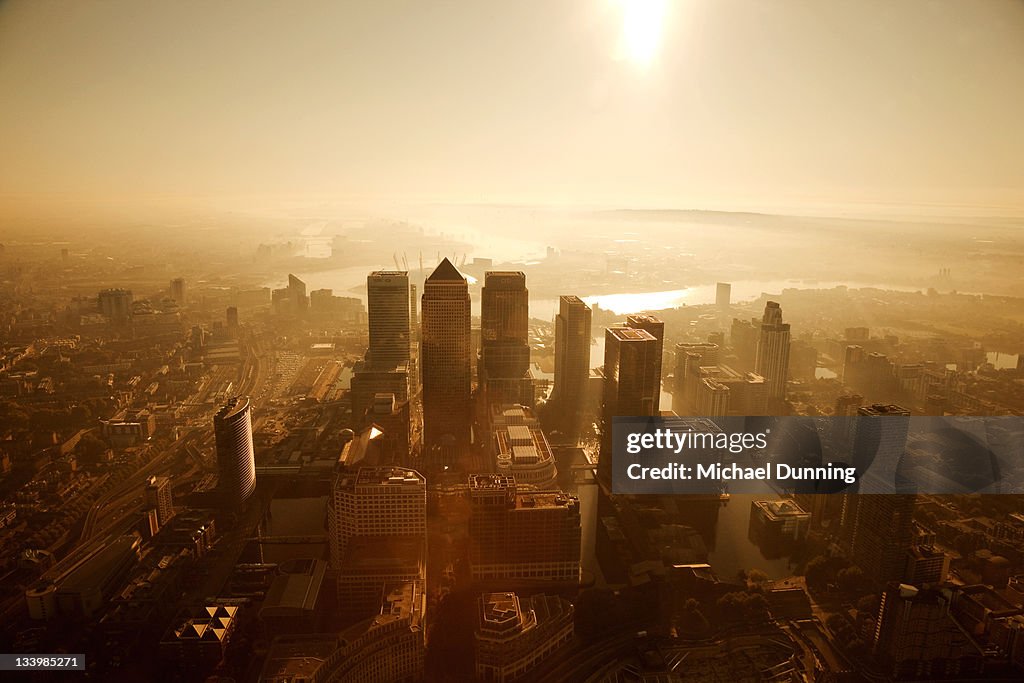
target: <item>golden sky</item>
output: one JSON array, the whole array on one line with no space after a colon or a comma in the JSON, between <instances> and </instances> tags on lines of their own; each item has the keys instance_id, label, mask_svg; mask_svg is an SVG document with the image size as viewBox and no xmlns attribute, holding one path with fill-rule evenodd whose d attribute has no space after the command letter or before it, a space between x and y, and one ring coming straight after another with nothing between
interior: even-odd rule
<instances>
[{"instance_id":1,"label":"golden sky","mask_svg":"<svg viewBox=\"0 0 1024 683\"><path fill-rule=\"evenodd\" d=\"M8 199L57 197L128 203L144 197L322 197L443 201L688 206L747 198L1024 203L1024 2L1005 0L551 0L436 2L236 1L28 0L0 3L0 192Z\"/></svg>"}]
</instances>

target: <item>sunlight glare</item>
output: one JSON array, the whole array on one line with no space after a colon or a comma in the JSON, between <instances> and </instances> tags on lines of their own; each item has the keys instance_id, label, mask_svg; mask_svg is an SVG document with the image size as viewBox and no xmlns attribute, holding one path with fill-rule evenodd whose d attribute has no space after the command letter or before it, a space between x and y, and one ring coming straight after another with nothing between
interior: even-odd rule
<instances>
[{"instance_id":1,"label":"sunlight glare","mask_svg":"<svg viewBox=\"0 0 1024 683\"><path fill-rule=\"evenodd\" d=\"M620 48L625 58L638 67L647 68L652 64L660 46L668 0L617 0L622 13L622 30Z\"/></svg>"}]
</instances>

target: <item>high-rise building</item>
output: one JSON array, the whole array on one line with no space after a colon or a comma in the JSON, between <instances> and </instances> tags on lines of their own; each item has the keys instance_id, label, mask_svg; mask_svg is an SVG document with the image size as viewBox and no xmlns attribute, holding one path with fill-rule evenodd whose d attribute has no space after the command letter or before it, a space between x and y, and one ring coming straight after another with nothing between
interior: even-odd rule
<instances>
[{"instance_id":1,"label":"high-rise building","mask_svg":"<svg viewBox=\"0 0 1024 683\"><path fill-rule=\"evenodd\" d=\"M408 273L404 271L374 271L367 278L367 311L369 334L368 360L376 366L391 366L410 362L411 329L410 318L412 307L410 303L410 289Z\"/></svg>"},{"instance_id":2,"label":"high-rise building","mask_svg":"<svg viewBox=\"0 0 1024 683\"><path fill-rule=\"evenodd\" d=\"M481 341L480 378L522 378L529 368L530 353L528 337L529 331L528 292L525 273L517 271L487 271L482 289L481 316Z\"/></svg>"},{"instance_id":3,"label":"high-rise building","mask_svg":"<svg viewBox=\"0 0 1024 683\"><path fill-rule=\"evenodd\" d=\"M724 311L728 310L731 304L731 283L718 282L716 288L716 307L721 310Z\"/></svg>"},{"instance_id":4,"label":"high-rise building","mask_svg":"<svg viewBox=\"0 0 1024 683\"><path fill-rule=\"evenodd\" d=\"M309 303L306 291L306 284L300 279L292 274L288 274L288 295L293 313L301 313L307 310Z\"/></svg>"},{"instance_id":5,"label":"high-rise building","mask_svg":"<svg viewBox=\"0 0 1024 683\"><path fill-rule=\"evenodd\" d=\"M333 484L328 520L332 566L339 567L351 539L355 537L410 536L426 538L426 479L413 469L397 467L362 467L355 471L341 470L336 474Z\"/></svg>"},{"instance_id":6,"label":"high-rise building","mask_svg":"<svg viewBox=\"0 0 1024 683\"><path fill-rule=\"evenodd\" d=\"M951 557L933 545L915 545L907 552L906 565L903 581L909 584L917 586L942 584L948 579Z\"/></svg>"},{"instance_id":7,"label":"high-rise building","mask_svg":"<svg viewBox=\"0 0 1024 683\"><path fill-rule=\"evenodd\" d=\"M606 328L605 341L604 386L604 406L606 417L656 415L660 388L660 360L658 352L661 343L649 331L628 327Z\"/></svg>"},{"instance_id":8,"label":"high-rise building","mask_svg":"<svg viewBox=\"0 0 1024 683\"><path fill-rule=\"evenodd\" d=\"M717 344L709 342L682 342L676 344L674 348L674 374L672 386L673 396L673 410L678 414L695 411L698 394L701 367L719 365L720 349Z\"/></svg>"},{"instance_id":9,"label":"high-rise building","mask_svg":"<svg viewBox=\"0 0 1024 683\"><path fill-rule=\"evenodd\" d=\"M610 482L612 477L611 436L614 416L657 416L657 398L660 392L658 353L661 343L649 331L628 327L612 327L605 330L605 352L603 369L602 414L602 441L597 473L604 482Z\"/></svg>"},{"instance_id":10,"label":"high-rise building","mask_svg":"<svg viewBox=\"0 0 1024 683\"><path fill-rule=\"evenodd\" d=\"M566 600L557 596L538 595L521 599L513 592L485 593L478 601L478 623L475 633L476 680L494 683L502 683L527 678L530 670L557 649L573 639L573 605Z\"/></svg>"},{"instance_id":11,"label":"high-rise building","mask_svg":"<svg viewBox=\"0 0 1024 683\"><path fill-rule=\"evenodd\" d=\"M101 313L116 324L123 324L129 321L132 316L133 293L129 290L116 288L101 290L98 296L98 307Z\"/></svg>"},{"instance_id":12,"label":"high-rise building","mask_svg":"<svg viewBox=\"0 0 1024 683\"><path fill-rule=\"evenodd\" d=\"M575 436L581 427L590 367L592 310L578 296L560 296L559 311L556 318L554 387L552 393L552 399L560 413L566 431Z\"/></svg>"},{"instance_id":13,"label":"high-rise building","mask_svg":"<svg viewBox=\"0 0 1024 683\"><path fill-rule=\"evenodd\" d=\"M249 498L255 489L255 463L251 416L251 405L248 397L236 397L229 400L214 417L214 427L219 478L218 491L225 505L231 507L236 506Z\"/></svg>"},{"instance_id":14,"label":"high-rise building","mask_svg":"<svg viewBox=\"0 0 1024 683\"><path fill-rule=\"evenodd\" d=\"M350 386L350 401L356 428L366 425L366 413L371 408L375 395L383 393L389 393L394 395L396 402L403 403L409 401L412 395L410 369L407 363L390 366L381 366L369 361L356 361Z\"/></svg>"},{"instance_id":15,"label":"high-rise building","mask_svg":"<svg viewBox=\"0 0 1024 683\"><path fill-rule=\"evenodd\" d=\"M232 328L237 328L239 324L238 313L238 308L234 306L231 306L226 309L226 323L227 327Z\"/></svg>"},{"instance_id":16,"label":"high-rise building","mask_svg":"<svg viewBox=\"0 0 1024 683\"><path fill-rule=\"evenodd\" d=\"M580 507L577 497L558 491L518 492L514 478L506 475L478 475L469 476L470 511L469 534L471 576L476 580L503 579L526 579L540 581L575 583L579 581L581 540Z\"/></svg>"},{"instance_id":17,"label":"high-rise building","mask_svg":"<svg viewBox=\"0 0 1024 683\"><path fill-rule=\"evenodd\" d=\"M730 391L729 387L723 383L713 378L707 377L702 380L698 392L696 404L696 415L710 417L722 417L728 415L729 411Z\"/></svg>"},{"instance_id":18,"label":"high-rise building","mask_svg":"<svg viewBox=\"0 0 1024 683\"><path fill-rule=\"evenodd\" d=\"M179 306L184 306L187 301L186 297L187 293L187 287L185 279L180 277L171 280L169 289L170 291L170 298L174 300Z\"/></svg>"},{"instance_id":19,"label":"high-rise building","mask_svg":"<svg viewBox=\"0 0 1024 683\"><path fill-rule=\"evenodd\" d=\"M535 486L541 489L556 487L557 470L553 453L548 441L531 409L527 406L491 403L489 420L492 428L492 445L497 473L512 475L517 483Z\"/></svg>"},{"instance_id":20,"label":"high-rise building","mask_svg":"<svg viewBox=\"0 0 1024 683\"><path fill-rule=\"evenodd\" d=\"M873 640L873 655L890 680L929 680L964 679L977 680L983 671L984 654L965 629L958 625L952 613L955 592L938 587L922 589L910 585L893 583L882 594Z\"/></svg>"},{"instance_id":21,"label":"high-rise building","mask_svg":"<svg viewBox=\"0 0 1024 683\"><path fill-rule=\"evenodd\" d=\"M147 479L145 490L145 499L148 508L156 510L158 523L162 527L174 516L173 500L170 482L170 478L166 476L152 476Z\"/></svg>"},{"instance_id":22,"label":"high-rise building","mask_svg":"<svg viewBox=\"0 0 1024 683\"><path fill-rule=\"evenodd\" d=\"M328 536L331 565L336 570L338 595L350 619L369 616L375 606L379 606L381 593L387 584L413 582L421 586L425 578L426 538L426 482L424 477L414 470L397 467L362 467L354 471L340 467L334 478L328 512Z\"/></svg>"},{"instance_id":23,"label":"high-rise building","mask_svg":"<svg viewBox=\"0 0 1024 683\"><path fill-rule=\"evenodd\" d=\"M421 304L422 328L421 352L422 396L424 427L424 456L431 467L453 464L469 446L471 425L471 394L472 372L471 361L470 298L467 280L446 257L425 281Z\"/></svg>"},{"instance_id":24,"label":"high-rise building","mask_svg":"<svg viewBox=\"0 0 1024 683\"><path fill-rule=\"evenodd\" d=\"M913 522L914 496L895 494L846 494L843 499L842 522L844 526L850 525L848 549L853 560L863 571L866 578L876 585L902 580L906 567L906 558L914 543Z\"/></svg>"},{"instance_id":25,"label":"high-rise building","mask_svg":"<svg viewBox=\"0 0 1024 683\"><path fill-rule=\"evenodd\" d=\"M766 379L769 404L777 405L786 399L786 385L789 369L790 339L790 325L783 322L781 307L777 302L769 301L766 306L760 326L755 364L755 372Z\"/></svg>"},{"instance_id":26,"label":"high-rise building","mask_svg":"<svg viewBox=\"0 0 1024 683\"><path fill-rule=\"evenodd\" d=\"M660 396L664 347L664 322L655 316L647 314L635 314L627 316L626 327L645 330L651 334L657 341L654 359L656 373L658 380L658 387L654 399L653 414L657 415L660 411Z\"/></svg>"},{"instance_id":27,"label":"high-rise building","mask_svg":"<svg viewBox=\"0 0 1024 683\"><path fill-rule=\"evenodd\" d=\"M854 434L851 464L856 467L858 476L857 489L860 493L915 493L901 473L901 464L904 457L909 426L910 411L902 406L891 404L871 404L857 408L857 415L854 419Z\"/></svg>"},{"instance_id":28,"label":"high-rise building","mask_svg":"<svg viewBox=\"0 0 1024 683\"><path fill-rule=\"evenodd\" d=\"M759 330L759 323L755 320L745 320L733 319L730 331L730 344L732 351L736 358L735 363L738 369L742 371L753 371L756 361Z\"/></svg>"}]
</instances>

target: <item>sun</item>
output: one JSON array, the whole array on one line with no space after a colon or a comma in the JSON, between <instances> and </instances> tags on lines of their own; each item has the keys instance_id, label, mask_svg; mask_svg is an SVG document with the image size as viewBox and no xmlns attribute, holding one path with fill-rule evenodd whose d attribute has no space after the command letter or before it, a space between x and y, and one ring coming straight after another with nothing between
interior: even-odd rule
<instances>
[{"instance_id":1,"label":"sun","mask_svg":"<svg viewBox=\"0 0 1024 683\"><path fill-rule=\"evenodd\" d=\"M651 67L660 48L668 0L615 0L622 14L620 49L622 56L636 66L645 69Z\"/></svg>"}]
</instances>

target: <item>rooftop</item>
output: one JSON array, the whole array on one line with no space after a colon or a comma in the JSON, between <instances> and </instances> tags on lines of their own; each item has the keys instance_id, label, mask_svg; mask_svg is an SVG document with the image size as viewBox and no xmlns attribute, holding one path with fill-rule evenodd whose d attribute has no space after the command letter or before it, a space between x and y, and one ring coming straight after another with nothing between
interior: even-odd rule
<instances>
[{"instance_id":1,"label":"rooftop","mask_svg":"<svg viewBox=\"0 0 1024 683\"><path fill-rule=\"evenodd\" d=\"M359 486L372 485L398 485L425 484L425 478L415 470L398 467L362 467L357 471L355 485Z\"/></svg>"},{"instance_id":2,"label":"rooftop","mask_svg":"<svg viewBox=\"0 0 1024 683\"><path fill-rule=\"evenodd\" d=\"M338 647L337 637L329 634L306 635L277 637L272 642L259 678L260 683L291 683L302 680L312 680L317 671Z\"/></svg>"},{"instance_id":3,"label":"rooftop","mask_svg":"<svg viewBox=\"0 0 1024 683\"><path fill-rule=\"evenodd\" d=\"M617 327L607 328L609 334L620 341L625 342L633 342L652 341L656 338L645 330L635 328Z\"/></svg>"},{"instance_id":4,"label":"rooftop","mask_svg":"<svg viewBox=\"0 0 1024 683\"><path fill-rule=\"evenodd\" d=\"M444 258L427 279L427 282L442 281L465 281L465 278L449 260L448 258Z\"/></svg>"}]
</instances>

